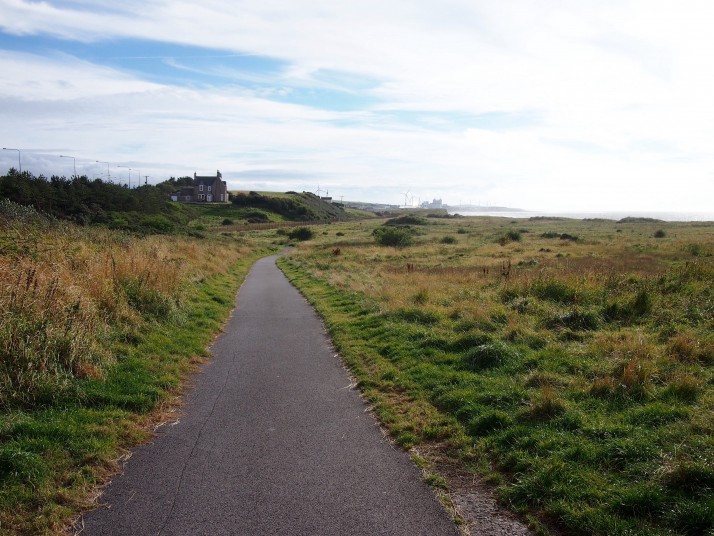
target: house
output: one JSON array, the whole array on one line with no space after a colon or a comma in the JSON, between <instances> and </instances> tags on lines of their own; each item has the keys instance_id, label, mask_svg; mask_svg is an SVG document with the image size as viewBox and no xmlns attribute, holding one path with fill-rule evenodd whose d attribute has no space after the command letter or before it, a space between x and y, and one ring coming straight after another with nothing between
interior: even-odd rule
<instances>
[{"instance_id":1,"label":"house","mask_svg":"<svg viewBox=\"0 0 714 536\"><path fill-rule=\"evenodd\" d=\"M222 180L222 176L219 170L215 176L199 176L194 172L193 185L181 188L181 190L173 192L169 195L172 201L185 202L211 203L228 201L228 192L226 182Z\"/></svg>"}]
</instances>

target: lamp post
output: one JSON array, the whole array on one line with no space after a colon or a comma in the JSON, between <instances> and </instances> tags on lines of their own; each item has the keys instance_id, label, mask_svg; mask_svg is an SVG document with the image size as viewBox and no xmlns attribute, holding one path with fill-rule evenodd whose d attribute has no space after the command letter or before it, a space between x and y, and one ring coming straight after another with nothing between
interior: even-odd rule
<instances>
[{"instance_id":1,"label":"lamp post","mask_svg":"<svg viewBox=\"0 0 714 536\"><path fill-rule=\"evenodd\" d=\"M22 173L21 160L21 153L19 149L13 148L3 148L3 150L16 151L18 152L18 162L19 172Z\"/></svg>"},{"instance_id":2,"label":"lamp post","mask_svg":"<svg viewBox=\"0 0 714 536\"><path fill-rule=\"evenodd\" d=\"M124 168L128 169L128 186L130 190L131 188L131 168L127 166L118 165L116 166L120 168Z\"/></svg>"},{"instance_id":3,"label":"lamp post","mask_svg":"<svg viewBox=\"0 0 714 536\"><path fill-rule=\"evenodd\" d=\"M99 161L98 160L95 162L100 163L107 164L107 182L110 182L110 173L109 168L110 164L109 162Z\"/></svg>"},{"instance_id":4,"label":"lamp post","mask_svg":"<svg viewBox=\"0 0 714 536\"><path fill-rule=\"evenodd\" d=\"M61 158L72 158L73 160L74 177L77 177L76 166L76 158L72 156L60 155Z\"/></svg>"}]
</instances>

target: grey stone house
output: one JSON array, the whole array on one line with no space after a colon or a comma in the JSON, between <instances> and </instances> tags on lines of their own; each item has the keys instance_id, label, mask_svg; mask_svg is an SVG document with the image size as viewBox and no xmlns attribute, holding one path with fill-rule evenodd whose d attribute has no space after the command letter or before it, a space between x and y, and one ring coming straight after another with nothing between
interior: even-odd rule
<instances>
[{"instance_id":1,"label":"grey stone house","mask_svg":"<svg viewBox=\"0 0 714 536\"><path fill-rule=\"evenodd\" d=\"M185 202L212 203L228 202L228 196L227 183L223 181L220 171L217 171L216 176L199 176L194 172L193 186L182 187L180 191L172 192L170 195L172 201Z\"/></svg>"}]
</instances>

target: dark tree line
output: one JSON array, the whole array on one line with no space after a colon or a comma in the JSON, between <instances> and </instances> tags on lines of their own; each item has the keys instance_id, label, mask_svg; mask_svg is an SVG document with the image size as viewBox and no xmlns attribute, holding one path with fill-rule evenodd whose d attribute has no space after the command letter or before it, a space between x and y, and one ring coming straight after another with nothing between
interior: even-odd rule
<instances>
[{"instance_id":1,"label":"dark tree line","mask_svg":"<svg viewBox=\"0 0 714 536\"><path fill-rule=\"evenodd\" d=\"M99 223L111 223L111 213L161 214L170 212L168 194L191 181L189 177L177 179L173 178L158 185L146 185L131 189L126 186L103 181L99 179L90 179L86 176L75 176L71 178L53 176L48 179L41 175L36 176L28 172L19 172L13 168L0 178L0 196L22 205L31 206L42 212L59 218L72 220L82 224Z\"/></svg>"}]
</instances>

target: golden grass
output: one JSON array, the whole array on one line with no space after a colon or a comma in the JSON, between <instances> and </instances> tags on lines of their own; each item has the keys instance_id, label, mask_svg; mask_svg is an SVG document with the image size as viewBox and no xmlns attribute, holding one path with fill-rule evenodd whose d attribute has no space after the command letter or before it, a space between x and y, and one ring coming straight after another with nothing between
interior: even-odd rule
<instances>
[{"instance_id":1,"label":"golden grass","mask_svg":"<svg viewBox=\"0 0 714 536\"><path fill-rule=\"evenodd\" d=\"M3 342L0 352L0 406L15 401L28 402L38 393L59 391L74 377L101 377L103 368L109 361L108 338L128 327L135 328L147 319L171 314L181 302L182 287L227 270L241 255L241 250L225 241L206 241L174 236L134 237L104 229L78 227L60 224L36 226L6 219L0 223L0 235L21 237L32 246L23 249L9 248L0 257L0 332Z\"/></svg>"}]
</instances>

